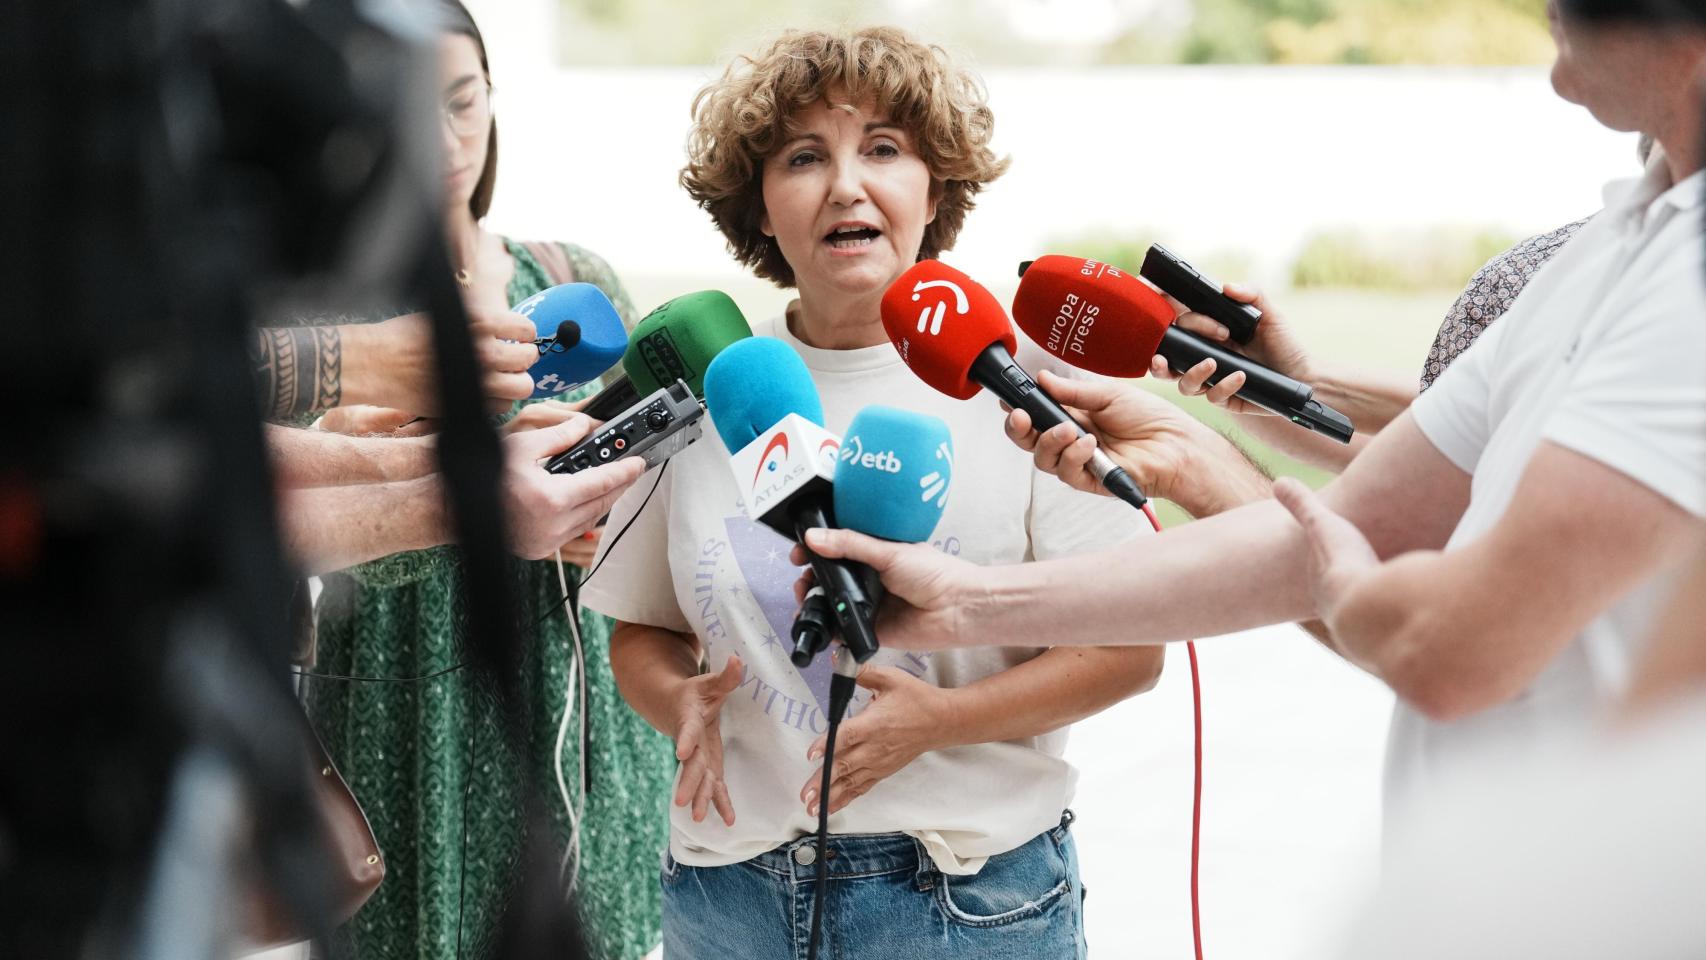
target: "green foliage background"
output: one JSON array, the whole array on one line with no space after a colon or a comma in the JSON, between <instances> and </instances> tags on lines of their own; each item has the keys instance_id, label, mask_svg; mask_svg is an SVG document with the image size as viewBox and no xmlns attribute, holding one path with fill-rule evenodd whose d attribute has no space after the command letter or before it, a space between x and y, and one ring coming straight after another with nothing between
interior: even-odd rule
<instances>
[{"instance_id":1,"label":"green foliage background","mask_svg":"<svg viewBox=\"0 0 1706 960\"><path fill-rule=\"evenodd\" d=\"M1065 4L1034 0L722 0L691 4L681 0L561 0L560 51L564 63L585 66L716 65L787 27L892 22L975 57L981 65L1328 64L1522 65L1548 62L1552 53L1542 0L1116 0L1121 24L1105 36L1085 36L1073 44L1049 43L1017 25L1019 8L1040 6L1047 15L1065 16Z\"/></svg>"}]
</instances>

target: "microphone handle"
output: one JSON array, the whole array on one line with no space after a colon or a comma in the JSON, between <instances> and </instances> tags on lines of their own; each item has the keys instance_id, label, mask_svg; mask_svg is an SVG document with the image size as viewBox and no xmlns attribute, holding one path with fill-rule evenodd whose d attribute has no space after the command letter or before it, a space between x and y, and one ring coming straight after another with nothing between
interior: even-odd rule
<instances>
[{"instance_id":1,"label":"microphone handle","mask_svg":"<svg viewBox=\"0 0 1706 960\"><path fill-rule=\"evenodd\" d=\"M866 591L866 582L872 573L863 563L819 557L807 547L806 552L818 583L829 596L831 611L843 643L859 663L863 663L876 653L879 645L874 628L877 598ZM805 544L804 531L813 528L831 528L835 526L823 505L812 498L801 498L806 501L795 506L792 515L796 543Z\"/></svg>"},{"instance_id":2,"label":"microphone handle","mask_svg":"<svg viewBox=\"0 0 1706 960\"><path fill-rule=\"evenodd\" d=\"M1071 424L1081 437L1087 433L1015 360L1004 345L998 341L984 350L973 363L970 373L971 379L990 390L1011 407L1025 410L1039 434L1063 423ZM1148 500L1129 475L1098 448L1092 456L1089 469L1110 493L1140 509Z\"/></svg>"},{"instance_id":3,"label":"microphone handle","mask_svg":"<svg viewBox=\"0 0 1706 960\"><path fill-rule=\"evenodd\" d=\"M1155 353L1165 358L1173 371L1182 374L1206 358L1215 360L1216 370L1206 381L1211 387L1235 372L1243 371L1247 381L1237 392L1236 396L1308 429L1348 444L1354 433L1352 422L1341 413L1313 399L1313 387L1284 375L1250 358L1223 348L1176 326L1168 326Z\"/></svg>"},{"instance_id":4,"label":"microphone handle","mask_svg":"<svg viewBox=\"0 0 1706 960\"><path fill-rule=\"evenodd\" d=\"M641 399L641 395L625 372L602 389L589 400L582 412L593 419L601 422L606 421L630 408Z\"/></svg>"},{"instance_id":5,"label":"microphone handle","mask_svg":"<svg viewBox=\"0 0 1706 960\"><path fill-rule=\"evenodd\" d=\"M1215 359L1216 369L1206 383L1213 386L1234 372L1241 371L1246 374L1246 384L1238 390L1237 396L1272 412L1285 415L1292 409L1303 406L1311 399L1314 390L1311 386L1285 376L1258 362L1214 344L1199 336L1174 325L1167 328L1156 352L1165 358L1175 373L1182 374L1205 359Z\"/></svg>"}]
</instances>

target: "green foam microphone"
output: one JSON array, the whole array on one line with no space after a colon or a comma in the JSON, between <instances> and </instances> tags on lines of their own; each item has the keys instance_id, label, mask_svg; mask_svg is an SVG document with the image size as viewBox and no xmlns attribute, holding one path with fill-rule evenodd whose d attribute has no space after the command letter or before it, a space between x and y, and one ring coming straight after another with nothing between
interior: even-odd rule
<instances>
[{"instance_id":1,"label":"green foam microphone","mask_svg":"<svg viewBox=\"0 0 1706 960\"><path fill-rule=\"evenodd\" d=\"M749 325L736 303L722 291L708 290L681 295L655 308L634 327L621 360L622 374L591 398L583 412L603 422L657 390L679 380L684 381L696 397L703 399L703 378L711 360L727 346L752 335Z\"/></svg>"}]
</instances>

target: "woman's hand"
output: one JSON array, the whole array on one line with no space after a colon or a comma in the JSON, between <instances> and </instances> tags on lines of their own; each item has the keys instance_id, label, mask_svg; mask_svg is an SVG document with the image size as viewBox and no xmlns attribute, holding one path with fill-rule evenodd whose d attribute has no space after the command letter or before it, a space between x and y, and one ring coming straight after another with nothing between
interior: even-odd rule
<instances>
[{"instance_id":1,"label":"woman's hand","mask_svg":"<svg viewBox=\"0 0 1706 960\"><path fill-rule=\"evenodd\" d=\"M806 532L806 546L820 556L854 560L867 564L879 575L887 593L876 627L884 645L900 649L929 650L968 645L972 641L961 630L961 617L978 584L979 568L969 562L949 557L928 545L895 543L844 529L813 529ZM796 598L803 600L813 580L809 566L795 586ZM808 563L806 549L796 545L790 555L795 566Z\"/></svg>"},{"instance_id":2,"label":"woman's hand","mask_svg":"<svg viewBox=\"0 0 1706 960\"><path fill-rule=\"evenodd\" d=\"M524 407L504 424L503 431L508 434L526 430L552 426L575 418L585 401L570 403L554 400L543 400ZM601 423L592 420L590 430L595 431Z\"/></svg>"},{"instance_id":3,"label":"woman's hand","mask_svg":"<svg viewBox=\"0 0 1706 960\"><path fill-rule=\"evenodd\" d=\"M545 400L526 406L504 425L505 434L555 425L573 419L588 401L584 399L572 402ZM559 560L585 570L589 568L597 552L604 529L604 525L600 525L571 539L560 546L556 554ZM600 422L592 421L589 434L597 431Z\"/></svg>"},{"instance_id":4,"label":"woman's hand","mask_svg":"<svg viewBox=\"0 0 1706 960\"><path fill-rule=\"evenodd\" d=\"M1381 568L1381 561L1372 546L1357 527L1347 519L1334 512L1307 486L1294 478L1282 478L1273 485L1274 496L1293 516L1302 528L1310 546L1310 581L1318 616L1332 629L1338 612L1351 594Z\"/></svg>"},{"instance_id":5,"label":"woman's hand","mask_svg":"<svg viewBox=\"0 0 1706 960\"><path fill-rule=\"evenodd\" d=\"M1306 383L1315 383L1315 375L1311 358L1282 315L1277 313L1263 294L1255 289L1229 284L1224 287L1225 295L1240 303L1251 304L1264 313L1250 344L1239 345L1233 342L1227 327L1204 315L1186 312L1178 317L1176 325L1222 347L1241 353L1281 374ZM1212 403L1236 414L1268 416L1268 411L1239 399L1234 394L1247 380L1242 373L1231 374L1213 387L1206 387L1206 381L1218 367L1212 359L1201 361L1183 374L1174 374L1165 359L1158 355L1152 359L1151 372L1158 379L1176 382L1181 395L1204 396Z\"/></svg>"},{"instance_id":6,"label":"woman's hand","mask_svg":"<svg viewBox=\"0 0 1706 960\"><path fill-rule=\"evenodd\" d=\"M710 808L714 807L726 825L734 825L735 812L724 778L723 742L720 731L720 712L727 697L742 683L743 669L739 656L731 656L721 673L700 675L684 682L675 720L676 757L681 764L681 771L673 802L680 807L691 805L692 818L696 823L704 820Z\"/></svg>"},{"instance_id":7,"label":"woman's hand","mask_svg":"<svg viewBox=\"0 0 1706 960\"><path fill-rule=\"evenodd\" d=\"M400 315L378 323L348 325L343 329L342 396L351 403L372 403L430 416L438 414L439 384L430 318L424 313ZM532 321L501 307L468 305L470 331L488 413L504 413L517 401L531 397L534 383L526 371L538 360L538 350L531 342L538 334Z\"/></svg>"},{"instance_id":8,"label":"woman's hand","mask_svg":"<svg viewBox=\"0 0 1706 960\"><path fill-rule=\"evenodd\" d=\"M1131 476L1147 495L1173 501L1194 516L1204 516L1267 497L1269 480L1233 443L1171 403L1131 384L1064 378L1045 370L1039 373L1039 383L1091 433L1082 437L1066 423L1038 435L1025 410L1011 411L1005 427L1012 442L1033 454L1037 468L1056 476L1077 490L1106 495L1106 491L1087 466L1098 446Z\"/></svg>"},{"instance_id":9,"label":"woman's hand","mask_svg":"<svg viewBox=\"0 0 1706 960\"><path fill-rule=\"evenodd\" d=\"M950 705L953 692L936 687L895 668L868 666L858 675L857 684L873 692L873 698L863 710L839 726L828 808L834 814L924 753L950 745L943 732L951 728L952 711ZM800 797L809 815L816 816L823 772L820 764L801 789ZM826 737L819 737L807 751L808 761L822 760Z\"/></svg>"}]
</instances>

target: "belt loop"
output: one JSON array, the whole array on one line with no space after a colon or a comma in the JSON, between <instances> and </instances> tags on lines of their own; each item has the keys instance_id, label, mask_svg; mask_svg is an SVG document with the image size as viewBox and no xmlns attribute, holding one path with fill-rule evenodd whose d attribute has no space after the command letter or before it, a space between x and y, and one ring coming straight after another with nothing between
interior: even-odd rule
<instances>
[{"instance_id":1,"label":"belt loop","mask_svg":"<svg viewBox=\"0 0 1706 960\"><path fill-rule=\"evenodd\" d=\"M1057 843L1063 843L1068 835L1071 825L1075 822L1076 817L1072 810L1069 808L1064 810L1059 824L1048 832Z\"/></svg>"},{"instance_id":2,"label":"belt loop","mask_svg":"<svg viewBox=\"0 0 1706 960\"><path fill-rule=\"evenodd\" d=\"M923 843L914 837L909 837L912 841L918 861L915 873L915 886L917 890L922 891L932 890L935 885L935 867Z\"/></svg>"}]
</instances>

